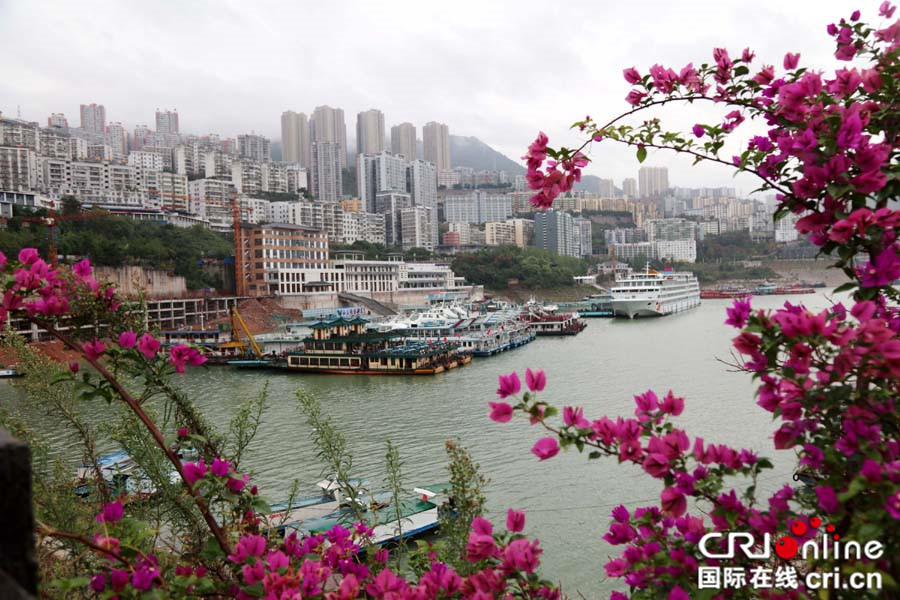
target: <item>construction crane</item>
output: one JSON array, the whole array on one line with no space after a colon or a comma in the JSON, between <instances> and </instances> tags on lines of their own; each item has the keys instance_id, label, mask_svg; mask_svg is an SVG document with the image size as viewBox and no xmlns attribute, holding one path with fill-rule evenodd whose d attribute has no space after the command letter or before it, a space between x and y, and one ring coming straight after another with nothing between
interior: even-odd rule
<instances>
[{"instance_id":1,"label":"construction crane","mask_svg":"<svg viewBox=\"0 0 900 600\"><path fill-rule=\"evenodd\" d=\"M236 348L240 350L242 354L247 354L247 347L242 338L241 331L248 342L250 347L257 358L263 358L263 352L261 348L250 331L236 307L234 307L231 314L232 342L227 342L221 346L222 349L231 348Z\"/></svg>"},{"instance_id":2,"label":"construction crane","mask_svg":"<svg viewBox=\"0 0 900 600\"><path fill-rule=\"evenodd\" d=\"M97 211L86 213L81 213L66 215L57 215L55 211L55 202L51 201L48 216L44 217L21 217L22 222L37 223L48 227L48 241L49 257L50 263L54 268L58 266L58 223L62 221L82 220L87 219L111 216L111 213L104 211Z\"/></svg>"}]
</instances>

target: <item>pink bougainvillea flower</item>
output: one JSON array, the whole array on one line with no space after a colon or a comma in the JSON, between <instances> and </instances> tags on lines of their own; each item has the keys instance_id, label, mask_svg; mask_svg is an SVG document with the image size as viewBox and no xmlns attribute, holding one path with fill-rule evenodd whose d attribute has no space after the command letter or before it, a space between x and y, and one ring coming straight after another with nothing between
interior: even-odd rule
<instances>
[{"instance_id":1,"label":"pink bougainvillea flower","mask_svg":"<svg viewBox=\"0 0 900 600\"><path fill-rule=\"evenodd\" d=\"M558 454L559 450L558 440L554 437L545 437L536 442L532 449L532 453L542 461L546 460L553 457Z\"/></svg>"},{"instance_id":2,"label":"pink bougainvillea flower","mask_svg":"<svg viewBox=\"0 0 900 600\"><path fill-rule=\"evenodd\" d=\"M195 463L191 462L185 463L183 465L184 477L187 482L192 485L205 476L207 472L207 466L202 458Z\"/></svg>"},{"instance_id":3,"label":"pink bougainvillea flower","mask_svg":"<svg viewBox=\"0 0 900 600\"><path fill-rule=\"evenodd\" d=\"M210 467L210 470L214 476L215 475L219 477L225 477L229 472L231 465L229 461L216 457L213 461Z\"/></svg>"},{"instance_id":4,"label":"pink bougainvillea flower","mask_svg":"<svg viewBox=\"0 0 900 600\"><path fill-rule=\"evenodd\" d=\"M563 418L565 425L582 429L589 429L591 426L590 422L585 419L583 415L583 408L567 406L563 408Z\"/></svg>"},{"instance_id":5,"label":"pink bougainvillea flower","mask_svg":"<svg viewBox=\"0 0 900 600\"><path fill-rule=\"evenodd\" d=\"M18 254L18 261L26 265L30 265L37 262L40 258L38 251L34 248L22 248Z\"/></svg>"},{"instance_id":6,"label":"pink bougainvillea flower","mask_svg":"<svg viewBox=\"0 0 900 600\"><path fill-rule=\"evenodd\" d=\"M137 334L132 331L125 331L120 334L118 342L120 347L127 349L133 348L137 341Z\"/></svg>"},{"instance_id":7,"label":"pink bougainvillea flower","mask_svg":"<svg viewBox=\"0 0 900 600\"><path fill-rule=\"evenodd\" d=\"M632 85L639 83L641 80L641 76L639 72L633 67L622 70L625 81Z\"/></svg>"},{"instance_id":8,"label":"pink bougainvillea flower","mask_svg":"<svg viewBox=\"0 0 900 600\"><path fill-rule=\"evenodd\" d=\"M138 350L149 360L154 359L161 347L161 343L155 338L146 332L141 337L137 344Z\"/></svg>"},{"instance_id":9,"label":"pink bougainvillea flower","mask_svg":"<svg viewBox=\"0 0 900 600\"><path fill-rule=\"evenodd\" d=\"M671 487L666 487L661 494L661 504L664 511L677 518L681 516L686 512L687 504L685 496L675 488Z\"/></svg>"},{"instance_id":10,"label":"pink bougainvillea flower","mask_svg":"<svg viewBox=\"0 0 900 600\"><path fill-rule=\"evenodd\" d=\"M681 415L684 409L684 405L685 403L684 398L676 397L670 389L667 394L659 405L659 407L662 412L677 416Z\"/></svg>"},{"instance_id":11,"label":"pink bougainvillea flower","mask_svg":"<svg viewBox=\"0 0 900 600\"><path fill-rule=\"evenodd\" d=\"M505 423L510 421L513 415L513 407L506 403L502 402L488 402L491 410L489 415L491 419L499 423Z\"/></svg>"},{"instance_id":12,"label":"pink bougainvillea flower","mask_svg":"<svg viewBox=\"0 0 900 600\"><path fill-rule=\"evenodd\" d=\"M544 390L546 383L546 376L543 370L539 369L533 372L530 368L526 368L526 386L533 392L539 392Z\"/></svg>"},{"instance_id":13,"label":"pink bougainvillea flower","mask_svg":"<svg viewBox=\"0 0 900 600\"><path fill-rule=\"evenodd\" d=\"M507 375L502 375L498 376L499 387L498 388L497 393L502 399L518 393L521 389L521 383L516 371Z\"/></svg>"},{"instance_id":14,"label":"pink bougainvillea flower","mask_svg":"<svg viewBox=\"0 0 900 600\"><path fill-rule=\"evenodd\" d=\"M86 357L96 361L106 350L106 346L98 340L95 340L91 342L82 344L82 349Z\"/></svg>"},{"instance_id":15,"label":"pink bougainvillea flower","mask_svg":"<svg viewBox=\"0 0 900 600\"><path fill-rule=\"evenodd\" d=\"M86 258L81 261L73 265L73 271L76 276L80 279L85 279L91 276L92 272L91 264L89 259Z\"/></svg>"},{"instance_id":16,"label":"pink bougainvillea flower","mask_svg":"<svg viewBox=\"0 0 900 600\"><path fill-rule=\"evenodd\" d=\"M796 69L800 58L800 53L786 53L783 61L783 65L786 70L791 70Z\"/></svg>"},{"instance_id":17,"label":"pink bougainvillea flower","mask_svg":"<svg viewBox=\"0 0 900 600\"><path fill-rule=\"evenodd\" d=\"M726 308L727 319L724 323L736 328L743 328L746 324L751 312L751 307L749 299L747 300L736 299L731 307Z\"/></svg>"},{"instance_id":18,"label":"pink bougainvillea flower","mask_svg":"<svg viewBox=\"0 0 900 600\"><path fill-rule=\"evenodd\" d=\"M815 490L820 508L828 514L836 512L840 509L840 504L833 488L829 486L817 486Z\"/></svg>"},{"instance_id":19,"label":"pink bougainvillea flower","mask_svg":"<svg viewBox=\"0 0 900 600\"><path fill-rule=\"evenodd\" d=\"M113 523L122 519L124 513L122 504L117 501L103 506L102 512L97 515L95 519L97 523Z\"/></svg>"},{"instance_id":20,"label":"pink bougainvillea flower","mask_svg":"<svg viewBox=\"0 0 900 600\"><path fill-rule=\"evenodd\" d=\"M507 513L506 527L509 532L520 532L524 529L525 521L525 511L517 511L510 508Z\"/></svg>"}]
</instances>

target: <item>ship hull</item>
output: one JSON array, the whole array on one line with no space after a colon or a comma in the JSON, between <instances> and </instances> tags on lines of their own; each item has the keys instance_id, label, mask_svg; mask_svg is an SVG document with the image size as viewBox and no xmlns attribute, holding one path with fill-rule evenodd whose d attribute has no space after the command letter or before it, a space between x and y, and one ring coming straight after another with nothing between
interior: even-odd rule
<instances>
[{"instance_id":1,"label":"ship hull","mask_svg":"<svg viewBox=\"0 0 900 600\"><path fill-rule=\"evenodd\" d=\"M615 316L631 319L643 317L657 317L684 311L700 306L700 296L661 303L652 299L613 299L612 305Z\"/></svg>"},{"instance_id":2,"label":"ship hull","mask_svg":"<svg viewBox=\"0 0 900 600\"><path fill-rule=\"evenodd\" d=\"M279 365L283 370L294 373L313 374L350 375L434 375L466 365L472 362L472 356L464 356L446 365L441 365L427 368L409 369L355 369L351 368L345 369L339 368L317 367L297 367L285 365Z\"/></svg>"}]
</instances>

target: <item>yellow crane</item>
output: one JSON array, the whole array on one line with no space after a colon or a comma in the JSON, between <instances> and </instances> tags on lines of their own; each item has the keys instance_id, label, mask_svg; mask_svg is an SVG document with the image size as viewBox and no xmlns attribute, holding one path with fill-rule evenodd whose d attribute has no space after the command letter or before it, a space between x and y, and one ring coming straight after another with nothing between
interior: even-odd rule
<instances>
[{"instance_id":1,"label":"yellow crane","mask_svg":"<svg viewBox=\"0 0 900 600\"><path fill-rule=\"evenodd\" d=\"M248 328L236 307L234 307L231 314L232 337L232 341L223 343L219 346L220 350L226 350L232 348L237 348L242 354L246 354L247 346L241 336L242 331L244 336L248 340L249 344L257 358L263 358L263 351Z\"/></svg>"}]
</instances>

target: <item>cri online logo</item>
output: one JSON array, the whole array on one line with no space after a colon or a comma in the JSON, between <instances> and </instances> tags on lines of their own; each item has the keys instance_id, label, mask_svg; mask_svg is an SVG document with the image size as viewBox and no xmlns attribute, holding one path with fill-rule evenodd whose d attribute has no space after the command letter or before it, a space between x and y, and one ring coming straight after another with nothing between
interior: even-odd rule
<instances>
[{"instance_id":1,"label":"cri online logo","mask_svg":"<svg viewBox=\"0 0 900 600\"><path fill-rule=\"evenodd\" d=\"M815 533L822 525L822 520L818 517L811 517L808 524L800 520L794 520L790 527L792 536L783 536L774 543L775 554L782 559L789 560L800 554L802 558L826 559L830 557L847 560L865 558L876 560L883 556L884 548L880 542L871 539L863 545L855 541L840 543L840 535L836 534L834 525L829 524L824 527L824 535L817 541ZM700 539L699 548L702 555L708 558L721 559L734 558L736 549L740 549L744 555L751 559L766 560L771 557L771 535L764 532L761 546L757 542L753 534L746 532L731 532L727 533L709 532ZM721 545L718 551L706 547L710 541L727 538L727 544L722 550ZM804 537L809 538L802 542Z\"/></svg>"}]
</instances>

